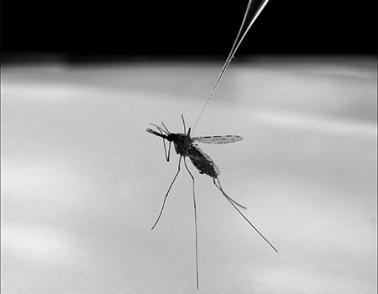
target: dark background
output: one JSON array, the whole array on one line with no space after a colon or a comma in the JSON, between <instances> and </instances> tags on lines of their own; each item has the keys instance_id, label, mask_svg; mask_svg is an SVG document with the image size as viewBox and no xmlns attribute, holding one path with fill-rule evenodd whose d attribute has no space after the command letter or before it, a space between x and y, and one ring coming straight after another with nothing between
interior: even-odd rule
<instances>
[{"instance_id":1,"label":"dark background","mask_svg":"<svg viewBox=\"0 0 378 294\"><path fill-rule=\"evenodd\" d=\"M231 46L241 22L248 0L213 1L203 0L179 1L175 0L151 1L47 1L43 0L29 1L3 0L1 12L1 35L3 58L23 54L55 54L67 56L73 59L94 56L156 56L161 57L213 55L226 55ZM311 1L295 0L289 1L271 0L260 16L240 49L239 54L257 53L290 54L375 54L377 47L377 24L376 20L377 6L376 1L371 0L359 1Z\"/></svg>"}]
</instances>

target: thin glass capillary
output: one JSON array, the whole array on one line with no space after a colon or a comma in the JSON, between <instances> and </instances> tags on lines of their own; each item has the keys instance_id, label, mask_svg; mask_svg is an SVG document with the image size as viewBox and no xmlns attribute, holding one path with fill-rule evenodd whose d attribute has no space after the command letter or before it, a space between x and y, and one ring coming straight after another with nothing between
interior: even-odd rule
<instances>
[{"instance_id":1,"label":"thin glass capillary","mask_svg":"<svg viewBox=\"0 0 378 294\"><path fill-rule=\"evenodd\" d=\"M237 50L244 39L247 33L268 2L270 0L263 0L258 7L254 14L251 10L252 3L256 0L249 0L246 11L244 15L243 20L238 32L237 36L235 40L228 56L222 68L214 86L211 91L206 100L194 125L193 130L197 127L202 116L210 100L213 96L215 92L219 85L224 73L228 67L231 61L235 55ZM251 21L246 21L251 17Z\"/></svg>"}]
</instances>

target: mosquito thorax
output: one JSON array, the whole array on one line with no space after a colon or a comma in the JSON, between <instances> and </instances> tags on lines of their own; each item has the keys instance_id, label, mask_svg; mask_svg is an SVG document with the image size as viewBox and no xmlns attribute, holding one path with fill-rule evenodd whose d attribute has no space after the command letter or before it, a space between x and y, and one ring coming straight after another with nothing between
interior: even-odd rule
<instances>
[{"instance_id":1,"label":"mosquito thorax","mask_svg":"<svg viewBox=\"0 0 378 294\"><path fill-rule=\"evenodd\" d=\"M167 140L173 142L175 147L176 153L184 156L188 156L188 152L191 147L192 143L191 137L187 135L182 133L171 133L167 135Z\"/></svg>"},{"instance_id":2,"label":"mosquito thorax","mask_svg":"<svg viewBox=\"0 0 378 294\"><path fill-rule=\"evenodd\" d=\"M184 134L178 133L169 133L166 137L167 140L172 142L181 141L187 140L188 136Z\"/></svg>"}]
</instances>

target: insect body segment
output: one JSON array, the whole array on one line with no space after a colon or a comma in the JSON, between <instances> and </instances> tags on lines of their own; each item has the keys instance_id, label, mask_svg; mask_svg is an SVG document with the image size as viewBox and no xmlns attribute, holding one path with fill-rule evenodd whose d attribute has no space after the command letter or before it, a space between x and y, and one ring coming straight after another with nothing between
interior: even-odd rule
<instances>
[{"instance_id":1,"label":"insect body segment","mask_svg":"<svg viewBox=\"0 0 378 294\"><path fill-rule=\"evenodd\" d=\"M188 156L191 148L192 148L192 141L189 135L183 134L169 134L168 136L168 140L172 140L174 144L175 148L177 154L184 156Z\"/></svg>"},{"instance_id":2,"label":"insect body segment","mask_svg":"<svg viewBox=\"0 0 378 294\"><path fill-rule=\"evenodd\" d=\"M218 168L210 157L197 146L192 145L188 154L190 159L194 166L198 169L201 174L206 174L213 178L217 178L219 176L220 172Z\"/></svg>"}]
</instances>

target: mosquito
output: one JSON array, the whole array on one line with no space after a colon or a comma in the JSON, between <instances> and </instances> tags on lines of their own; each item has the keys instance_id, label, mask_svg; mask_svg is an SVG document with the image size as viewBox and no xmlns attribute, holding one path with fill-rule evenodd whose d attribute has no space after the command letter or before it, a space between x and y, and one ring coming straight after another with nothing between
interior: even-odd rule
<instances>
[{"instance_id":1,"label":"mosquito","mask_svg":"<svg viewBox=\"0 0 378 294\"><path fill-rule=\"evenodd\" d=\"M152 230L156 227L162 215L168 195L180 171L182 159L186 169L192 180L192 192L194 212L195 230L196 283L197 288L199 288L198 244L197 209L196 205L195 184L195 179L191 171L189 170L186 159L188 156L192 163L198 170L200 174L205 174L211 177L215 186L216 186L224 197L244 219L270 246L275 252L278 252L274 245L266 238L246 216L242 213L241 209L246 210L247 208L236 201L226 194L219 179L220 171L212 159L198 147L197 143L216 144L221 144L237 142L242 140L243 138L235 135L215 136L191 137L191 127L186 130L186 126L183 114L181 118L183 126L183 133L171 133L162 121L162 126L152 124L157 131L147 127L147 132L162 138L163 142L165 157L168 163L170 159L171 144L173 143L176 152L179 156L177 171L165 195L160 211L156 220L151 229Z\"/></svg>"},{"instance_id":2,"label":"mosquito","mask_svg":"<svg viewBox=\"0 0 378 294\"><path fill-rule=\"evenodd\" d=\"M169 193L180 171L182 159L184 161L184 165L192 180L192 190L194 211L195 229L196 272L196 280L197 290L199 287L198 250L198 236L195 185L194 177L187 165L187 156L193 164L198 170L200 174L205 174L211 177L214 184L225 198L244 219L270 246L275 252L279 252L271 243L252 223L242 212L241 209L246 210L246 207L234 200L225 193L219 179L220 172L218 168L210 157L198 147L197 143L217 144L232 143L242 140L242 137L233 135L219 136L191 137L191 127L187 132L184 118L181 115L184 131L183 133L171 133L163 123L160 125L152 124L156 129L147 128L147 132L162 138L163 142L166 161L170 161L170 154L172 141L176 152L179 156L177 171L166 193L158 216L152 228L153 230L160 220ZM268 2L268 0L248 0L248 2L244 16L235 40L227 58L210 93L207 97L204 104L194 125L193 130L197 127L210 101L219 85L222 78L236 52L249 30Z\"/></svg>"}]
</instances>

